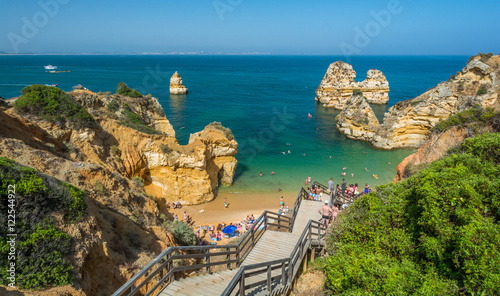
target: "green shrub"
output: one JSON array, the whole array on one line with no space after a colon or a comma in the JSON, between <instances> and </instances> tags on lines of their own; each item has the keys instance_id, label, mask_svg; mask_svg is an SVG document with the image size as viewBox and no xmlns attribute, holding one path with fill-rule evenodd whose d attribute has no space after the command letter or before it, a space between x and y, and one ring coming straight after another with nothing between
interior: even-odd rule
<instances>
[{"instance_id":1,"label":"green shrub","mask_svg":"<svg viewBox=\"0 0 500 296\"><path fill-rule=\"evenodd\" d=\"M143 187L144 185L144 180L139 176L134 176L132 179L136 185L136 186L140 186Z\"/></svg>"},{"instance_id":2,"label":"green shrub","mask_svg":"<svg viewBox=\"0 0 500 296\"><path fill-rule=\"evenodd\" d=\"M112 145L110 148L110 153L114 156L119 156L121 155L121 151L119 149L116 145Z\"/></svg>"},{"instance_id":3,"label":"green shrub","mask_svg":"<svg viewBox=\"0 0 500 296\"><path fill-rule=\"evenodd\" d=\"M144 96L141 93L134 89L129 88L124 82L120 82L117 87L117 94L130 97L136 98Z\"/></svg>"},{"instance_id":4,"label":"green shrub","mask_svg":"<svg viewBox=\"0 0 500 296\"><path fill-rule=\"evenodd\" d=\"M106 106L109 111L113 113L114 113L119 110L120 106L115 99L112 99Z\"/></svg>"},{"instance_id":5,"label":"green shrub","mask_svg":"<svg viewBox=\"0 0 500 296\"><path fill-rule=\"evenodd\" d=\"M481 95L486 94L488 90L487 85L484 85L484 84L478 89L477 94L477 95Z\"/></svg>"},{"instance_id":6,"label":"green shrub","mask_svg":"<svg viewBox=\"0 0 500 296\"><path fill-rule=\"evenodd\" d=\"M230 129L223 126L222 125L220 122L213 122L208 125L211 126L223 132L228 139L230 140L234 140L234 136L231 130Z\"/></svg>"},{"instance_id":7,"label":"green shrub","mask_svg":"<svg viewBox=\"0 0 500 296\"><path fill-rule=\"evenodd\" d=\"M86 209L84 198L85 193L72 185L62 182L52 177L42 174L31 168L21 166L6 158L0 157L0 213L7 213L8 207L8 195L9 185L16 185L15 191L16 203L15 209L16 213L15 233L17 234L18 250L16 261L17 284L22 288L36 289L50 286L72 284L73 268L67 259L70 250L71 238L55 228L53 219L49 218L56 213L62 213L66 223L74 223L80 220ZM7 215L1 214L0 219L0 266L8 266L7 256L9 248L7 241ZM0 272L0 284L6 285L6 269L2 268Z\"/></svg>"},{"instance_id":8,"label":"green shrub","mask_svg":"<svg viewBox=\"0 0 500 296\"><path fill-rule=\"evenodd\" d=\"M172 222L168 221L163 223L163 225L174 237L177 243L181 245L186 246L195 245L197 241L196 235L195 234L192 228L184 222Z\"/></svg>"},{"instance_id":9,"label":"green shrub","mask_svg":"<svg viewBox=\"0 0 500 296\"><path fill-rule=\"evenodd\" d=\"M353 95L356 96L363 96L363 92L359 89L354 89L353 91Z\"/></svg>"},{"instance_id":10,"label":"green shrub","mask_svg":"<svg viewBox=\"0 0 500 296\"><path fill-rule=\"evenodd\" d=\"M14 107L17 112L21 114L30 114L42 117L50 121L55 121L63 124L67 121L86 127L91 127L94 123L93 117L77 103L73 97L58 88L44 85L32 85L21 89L22 96L14 102Z\"/></svg>"},{"instance_id":11,"label":"green shrub","mask_svg":"<svg viewBox=\"0 0 500 296\"><path fill-rule=\"evenodd\" d=\"M483 126L487 124L492 118L498 114L494 109L490 108L483 109L481 108L472 108L474 109L469 109L450 116L445 120L441 121L432 128L431 131L436 132L441 132L455 126L463 127L465 125L469 125L473 123Z\"/></svg>"},{"instance_id":12,"label":"green shrub","mask_svg":"<svg viewBox=\"0 0 500 296\"><path fill-rule=\"evenodd\" d=\"M73 283L73 267L66 258L70 254L71 237L52 226L43 227L38 225L36 229L23 241L19 243L18 254L19 258L18 281L23 283L23 288L34 289L52 286L62 286Z\"/></svg>"},{"instance_id":13,"label":"green shrub","mask_svg":"<svg viewBox=\"0 0 500 296\"><path fill-rule=\"evenodd\" d=\"M107 195L107 191L102 183L98 180L97 179L94 183L94 185L96 189L99 194L104 196Z\"/></svg>"},{"instance_id":14,"label":"green shrub","mask_svg":"<svg viewBox=\"0 0 500 296\"><path fill-rule=\"evenodd\" d=\"M450 155L432 164L415 175L399 183L379 186L375 192L359 198L337 217L327 239L328 250L330 254L325 269L328 286L334 294L353 295L379 294L449 295L463 293L470 295L494 295L500 291L500 187L498 176L500 172L500 133L488 133L466 140L457 148L450 151Z\"/></svg>"},{"instance_id":15,"label":"green shrub","mask_svg":"<svg viewBox=\"0 0 500 296\"><path fill-rule=\"evenodd\" d=\"M127 103L123 105L121 120L120 119L120 123L123 125L136 130L149 134L161 134L160 132L146 125L142 118L141 118L131 110Z\"/></svg>"}]
</instances>

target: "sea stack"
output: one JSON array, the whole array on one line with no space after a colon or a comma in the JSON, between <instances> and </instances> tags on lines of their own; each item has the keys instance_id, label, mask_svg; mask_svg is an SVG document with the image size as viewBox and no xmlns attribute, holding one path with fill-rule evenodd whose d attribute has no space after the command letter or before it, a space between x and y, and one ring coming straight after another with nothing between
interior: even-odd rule
<instances>
[{"instance_id":1,"label":"sea stack","mask_svg":"<svg viewBox=\"0 0 500 296\"><path fill-rule=\"evenodd\" d=\"M170 94L180 95L181 94L186 94L188 93L188 89L183 85L181 76L180 76L178 72L176 71L172 76L170 80Z\"/></svg>"},{"instance_id":2,"label":"sea stack","mask_svg":"<svg viewBox=\"0 0 500 296\"><path fill-rule=\"evenodd\" d=\"M343 109L348 99L352 96L355 89L361 90L364 96L369 103L378 104L386 104L389 99L388 93L389 91L389 84L385 76L381 71L373 69L368 71L366 80L359 82L355 82L356 73L351 65L342 61L338 61L330 65L324 77L316 91L316 100L323 104L324 107L334 108L339 110Z\"/></svg>"}]
</instances>

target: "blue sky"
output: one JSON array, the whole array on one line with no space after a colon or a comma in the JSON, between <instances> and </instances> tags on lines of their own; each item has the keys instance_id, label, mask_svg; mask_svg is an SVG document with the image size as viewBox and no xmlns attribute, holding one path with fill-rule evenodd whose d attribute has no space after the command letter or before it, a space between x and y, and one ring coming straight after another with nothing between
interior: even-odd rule
<instances>
[{"instance_id":1,"label":"blue sky","mask_svg":"<svg viewBox=\"0 0 500 296\"><path fill-rule=\"evenodd\" d=\"M500 23L498 19L500 4L498 0L484 1L388 0L381 1L329 0L311 0L307 1L285 0L148 0L141 1L115 0L99 1L95 0L22 0L18 1L0 1L0 51L9 52L60 53L105 53L176 52L243 53L254 52L276 54L309 54L414 55L471 55L480 52L500 52Z\"/></svg>"}]
</instances>

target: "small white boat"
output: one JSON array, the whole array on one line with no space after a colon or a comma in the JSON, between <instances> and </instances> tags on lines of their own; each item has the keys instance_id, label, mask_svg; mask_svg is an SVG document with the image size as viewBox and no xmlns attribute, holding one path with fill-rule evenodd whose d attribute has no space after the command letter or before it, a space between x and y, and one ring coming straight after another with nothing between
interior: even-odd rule
<instances>
[{"instance_id":1,"label":"small white boat","mask_svg":"<svg viewBox=\"0 0 500 296\"><path fill-rule=\"evenodd\" d=\"M55 66L48 64L50 65L44 66L45 70L53 70L57 69L57 66Z\"/></svg>"}]
</instances>

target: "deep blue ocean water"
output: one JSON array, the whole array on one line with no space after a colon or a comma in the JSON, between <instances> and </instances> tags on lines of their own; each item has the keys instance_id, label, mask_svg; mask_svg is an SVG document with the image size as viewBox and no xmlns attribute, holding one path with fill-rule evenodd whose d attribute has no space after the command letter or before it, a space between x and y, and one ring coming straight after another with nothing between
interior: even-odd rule
<instances>
[{"instance_id":1,"label":"deep blue ocean water","mask_svg":"<svg viewBox=\"0 0 500 296\"><path fill-rule=\"evenodd\" d=\"M296 191L308 176L325 183L333 176L335 183L340 183L342 168L347 167L347 182L376 185L390 182L395 175L397 163L414 151L407 149L385 151L373 149L369 144L348 139L335 129L335 117L340 111L326 109L315 103L315 91L330 64L343 58L334 56L93 56L48 56L0 56L0 96L7 98L18 96L23 87L34 83L47 84L58 84L61 89L68 91L75 85L81 84L93 91L116 91L117 84L122 81L145 94L149 93L158 98L176 131L179 142L186 145L190 134L202 130L209 122L218 121L232 130L239 145L237 177L233 186L219 189L225 192L268 192L280 188L285 191ZM361 82L366 76L367 70L374 68L383 71L389 82L390 90L390 102L386 105L374 105L374 109L380 120L389 107L402 100L414 98L462 69L469 58L464 56L366 56L362 57L352 57L350 62L358 74L357 80ZM189 92L187 96L169 96L169 78L175 71L179 71ZM59 71L72 71L63 73L50 73L45 71L43 65L57 65ZM372 174L377 174L379 179L375 180ZM308 119L307 113L313 114L312 118Z\"/></svg>"}]
</instances>

